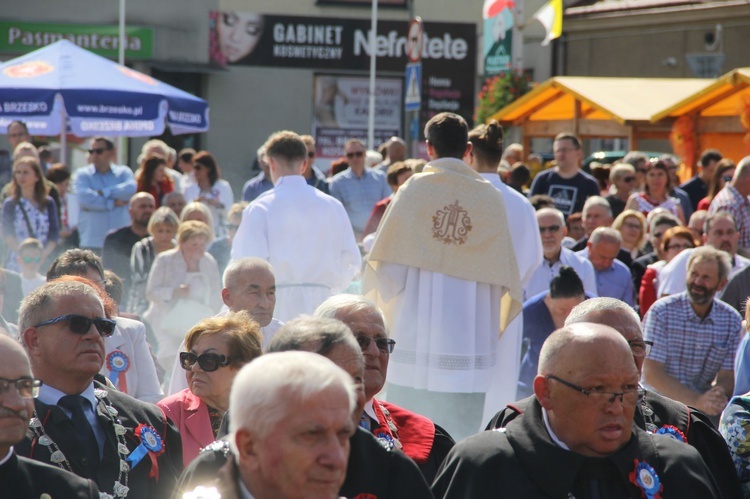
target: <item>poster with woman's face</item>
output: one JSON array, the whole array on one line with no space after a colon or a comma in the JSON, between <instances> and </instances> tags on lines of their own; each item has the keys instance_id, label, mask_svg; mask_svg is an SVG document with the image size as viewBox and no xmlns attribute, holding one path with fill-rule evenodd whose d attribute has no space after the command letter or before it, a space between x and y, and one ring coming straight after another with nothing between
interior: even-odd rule
<instances>
[{"instance_id":1,"label":"poster with woman's face","mask_svg":"<svg viewBox=\"0 0 750 499\"><path fill-rule=\"evenodd\" d=\"M262 34L264 25L264 15L252 12L222 11L211 11L211 39L210 56L213 61L223 65L240 63L251 55L256 47Z\"/></svg>"}]
</instances>

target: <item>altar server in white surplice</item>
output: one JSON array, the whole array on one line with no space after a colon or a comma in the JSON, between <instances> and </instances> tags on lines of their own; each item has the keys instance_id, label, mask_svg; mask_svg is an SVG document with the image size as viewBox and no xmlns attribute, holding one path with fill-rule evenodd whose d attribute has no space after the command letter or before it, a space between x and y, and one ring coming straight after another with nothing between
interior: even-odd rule
<instances>
[{"instance_id":1,"label":"altar server in white surplice","mask_svg":"<svg viewBox=\"0 0 750 499\"><path fill-rule=\"evenodd\" d=\"M277 293L275 317L282 321L288 321L302 314L310 314L328 297L345 289L361 268L361 256L345 209L338 200L307 184L302 172L307 166L307 149L300 137L293 132L283 131L272 135L264 145L274 187L257 198L246 208L232 246L232 259L259 257L269 262L274 268Z\"/></svg>"},{"instance_id":2,"label":"altar server in white surplice","mask_svg":"<svg viewBox=\"0 0 750 499\"><path fill-rule=\"evenodd\" d=\"M498 190L503 198L506 210L506 218L511 235L522 288L526 287L536 269L542 261L543 252L535 210L527 198L516 190L503 183L498 173L498 169L503 153L503 131L497 120L492 120L487 124L479 125L468 133L472 148L464 157L465 162ZM520 372L520 363L523 339L523 314L519 314L508 326L503 334L498 340L496 361L494 371L490 376L490 386L485 396L484 411L482 422L486 422L496 414L497 409L515 401L517 387L511 384L515 378L506 374L515 370Z\"/></svg>"},{"instance_id":3,"label":"altar server in white surplice","mask_svg":"<svg viewBox=\"0 0 750 499\"><path fill-rule=\"evenodd\" d=\"M428 153L432 161L403 185L394 198L381 223L368 260L363 283L365 294L377 303L385 313L396 345L390 360L387 400L428 417L459 439L476 432L481 424L484 396L490 386L490 376L502 375L512 382L518 382L518 362L500 374L494 367L497 360L498 337L521 308L522 295L519 271L507 220L505 202L497 189L461 161L471 148L465 120L454 113L439 113L425 127Z\"/></svg>"}]
</instances>

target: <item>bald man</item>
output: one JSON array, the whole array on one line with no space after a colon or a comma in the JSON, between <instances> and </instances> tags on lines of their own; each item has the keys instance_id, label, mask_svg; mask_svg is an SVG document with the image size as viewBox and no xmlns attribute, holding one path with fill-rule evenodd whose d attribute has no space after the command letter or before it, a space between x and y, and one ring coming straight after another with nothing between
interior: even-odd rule
<instances>
[{"instance_id":1,"label":"bald man","mask_svg":"<svg viewBox=\"0 0 750 499\"><path fill-rule=\"evenodd\" d=\"M20 344L8 337L0 334L0 489L3 497L22 498L52 497L59 498L99 498L99 491L94 483L67 471L16 455L13 446L23 440L28 429L28 423L34 411L33 399L38 391L39 382L33 378L28 357Z\"/></svg>"},{"instance_id":2,"label":"bald man","mask_svg":"<svg viewBox=\"0 0 750 499\"><path fill-rule=\"evenodd\" d=\"M639 374L627 341L614 329L599 324L582 323L564 327L552 334L541 349L538 374L534 381L534 398L525 415L501 430L481 433L468 438L456 445L446 459L433 485L435 498L497 498L497 491L502 490L506 497L540 498L545 497L655 497L658 492L664 497L697 498L719 497L713 478L696 450L672 439L647 433L632 423L639 397L638 384Z\"/></svg>"},{"instance_id":3,"label":"bald man","mask_svg":"<svg viewBox=\"0 0 750 499\"><path fill-rule=\"evenodd\" d=\"M118 275L123 280L123 296L128 296L131 283L130 258L133 246L139 241L148 236L148 222L156 208L155 198L151 194L144 192L138 192L129 200L129 207L130 225L110 231L106 236L103 243L102 260L104 267Z\"/></svg>"},{"instance_id":4,"label":"bald man","mask_svg":"<svg viewBox=\"0 0 750 499\"><path fill-rule=\"evenodd\" d=\"M666 433L680 438L697 449L716 481L722 498L743 498L739 482L725 441L705 414L676 401L653 392L643 391L640 401L636 408L634 420L638 427L652 433ZM576 306L567 317L565 325L588 322L605 325L613 328L619 332L629 344L639 376L650 347L644 340L639 317L631 307L619 300L611 298L591 298ZM526 411L533 401L533 397L509 405L494 417L487 429L502 428Z\"/></svg>"}]
</instances>

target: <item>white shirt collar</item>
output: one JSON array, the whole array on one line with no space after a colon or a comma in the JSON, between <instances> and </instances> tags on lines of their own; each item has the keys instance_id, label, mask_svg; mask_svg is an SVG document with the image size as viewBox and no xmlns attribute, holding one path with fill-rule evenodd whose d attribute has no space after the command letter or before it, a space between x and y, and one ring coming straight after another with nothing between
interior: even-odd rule
<instances>
[{"instance_id":1,"label":"white shirt collar","mask_svg":"<svg viewBox=\"0 0 750 499\"><path fill-rule=\"evenodd\" d=\"M245 485L242 479L238 477L240 492L242 499L254 499L254 498Z\"/></svg>"},{"instance_id":2,"label":"white shirt collar","mask_svg":"<svg viewBox=\"0 0 750 499\"><path fill-rule=\"evenodd\" d=\"M14 450L13 446L11 446L8 452L0 461L0 466L4 465L11 457L13 454Z\"/></svg>"},{"instance_id":3,"label":"white shirt collar","mask_svg":"<svg viewBox=\"0 0 750 499\"><path fill-rule=\"evenodd\" d=\"M69 395L55 388L45 384L43 384L40 388L38 399L42 402L48 405L58 405L59 400L64 396ZM92 409L96 408L98 402L94 394L94 386L93 381L82 393L78 394L89 401Z\"/></svg>"},{"instance_id":4,"label":"white shirt collar","mask_svg":"<svg viewBox=\"0 0 750 499\"><path fill-rule=\"evenodd\" d=\"M566 450L570 450L570 448L563 442L559 439L552 429L549 421L549 417L547 411L542 407L542 412L543 420L545 424L547 430L552 440L560 447Z\"/></svg>"},{"instance_id":5,"label":"white shirt collar","mask_svg":"<svg viewBox=\"0 0 750 499\"><path fill-rule=\"evenodd\" d=\"M365 404L364 409L365 414L366 414L376 422L378 422L378 419L373 407L373 399L371 399Z\"/></svg>"}]
</instances>

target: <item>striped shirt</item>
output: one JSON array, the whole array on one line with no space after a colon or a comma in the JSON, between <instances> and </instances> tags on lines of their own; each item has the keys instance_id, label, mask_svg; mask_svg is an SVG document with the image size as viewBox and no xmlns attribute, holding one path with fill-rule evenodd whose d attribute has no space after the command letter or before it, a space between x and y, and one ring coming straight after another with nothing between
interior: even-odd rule
<instances>
[{"instance_id":1,"label":"striped shirt","mask_svg":"<svg viewBox=\"0 0 750 499\"><path fill-rule=\"evenodd\" d=\"M733 370L735 353L741 338L741 316L730 306L714 298L709 315L704 319L699 318L691 307L687 291L658 300L650 309L644 319L644 339L655 342L648 359L664 364L666 373L693 390L702 393L708 390L720 370Z\"/></svg>"}]
</instances>

